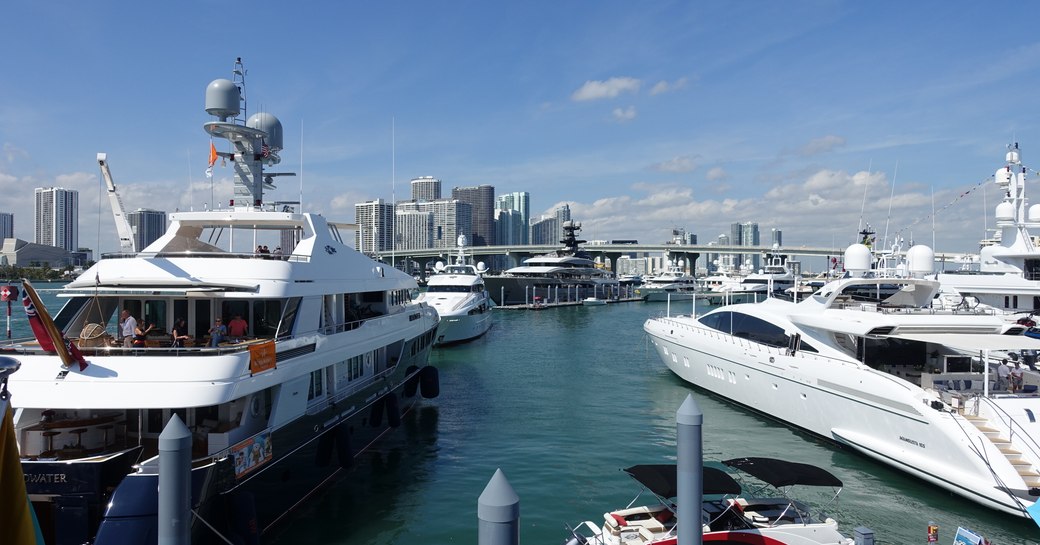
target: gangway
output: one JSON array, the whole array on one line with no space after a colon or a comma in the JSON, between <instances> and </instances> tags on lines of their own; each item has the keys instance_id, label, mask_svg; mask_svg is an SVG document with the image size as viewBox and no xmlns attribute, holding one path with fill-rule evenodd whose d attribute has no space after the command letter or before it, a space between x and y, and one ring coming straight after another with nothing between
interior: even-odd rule
<instances>
[{"instance_id":1,"label":"gangway","mask_svg":"<svg viewBox=\"0 0 1040 545\"><path fill-rule=\"evenodd\" d=\"M124 253L136 253L136 251L132 228L125 214L123 205L115 187L107 161L107 153L97 153L97 160L106 183L109 198L113 213L120 244L120 251Z\"/></svg>"}]
</instances>

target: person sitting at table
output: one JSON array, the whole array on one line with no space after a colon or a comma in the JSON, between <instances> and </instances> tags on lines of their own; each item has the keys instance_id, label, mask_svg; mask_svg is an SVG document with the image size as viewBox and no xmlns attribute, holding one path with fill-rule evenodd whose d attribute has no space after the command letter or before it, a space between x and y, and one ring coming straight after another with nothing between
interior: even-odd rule
<instances>
[{"instance_id":1,"label":"person sitting at table","mask_svg":"<svg viewBox=\"0 0 1040 545\"><path fill-rule=\"evenodd\" d=\"M227 330L220 317L216 318L213 326L208 331L211 337L209 344L210 347L217 347L227 334Z\"/></svg>"},{"instance_id":2,"label":"person sitting at table","mask_svg":"<svg viewBox=\"0 0 1040 545\"><path fill-rule=\"evenodd\" d=\"M227 325L229 340L236 343L240 342L247 332L248 328L248 323L239 315L237 313Z\"/></svg>"}]
</instances>

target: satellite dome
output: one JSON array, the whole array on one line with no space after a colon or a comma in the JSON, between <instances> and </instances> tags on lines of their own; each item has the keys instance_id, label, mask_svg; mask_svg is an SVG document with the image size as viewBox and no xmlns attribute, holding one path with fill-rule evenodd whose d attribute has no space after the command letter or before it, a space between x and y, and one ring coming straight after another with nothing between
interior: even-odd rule
<instances>
[{"instance_id":1,"label":"satellite dome","mask_svg":"<svg viewBox=\"0 0 1040 545\"><path fill-rule=\"evenodd\" d=\"M1016 164L1020 163L1021 160L1020 155L1020 151L1016 143L1014 147L1010 148L1006 155L1006 162Z\"/></svg>"},{"instance_id":2,"label":"satellite dome","mask_svg":"<svg viewBox=\"0 0 1040 545\"><path fill-rule=\"evenodd\" d=\"M482 261L481 261L477 263L476 268L478 272L482 273L486 271L487 269L486 264Z\"/></svg>"},{"instance_id":3,"label":"satellite dome","mask_svg":"<svg viewBox=\"0 0 1040 545\"><path fill-rule=\"evenodd\" d=\"M922 277L934 271L935 252L929 247L925 245L916 245L907 250L907 260L910 274L915 277Z\"/></svg>"},{"instance_id":4,"label":"satellite dome","mask_svg":"<svg viewBox=\"0 0 1040 545\"><path fill-rule=\"evenodd\" d=\"M1036 223L1040 222L1040 204L1036 204L1029 207L1027 216L1029 222L1033 222Z\"/></svg>"},{"instance_id":5,"label":"satellite dome","mask_svg":"<svg viewBox=\"0 0 1040 545\"><path fill-rule=\"evenodd\" d=\"M1013 222L1015 218L1015 208L1013 204L1005 201L997 205L995 214L997 222Z\"/></svg>"},{"instance_id":6,"label":"satellite dome","mask_svg":"<svg viewBox=\"0 0 1040 545\"><path fill-rule=\"evenodd\" d=\"M994 175L995 183L999 186L1004 187L1009 185L1012 175L1009 169L1005 167L997 170Z\"/></svg>"},{"instance_id":7,"label":"satellite dome","mask_svg":"<svg viewBox=\"0 0 1040 545\"><path fill-rule=\"evenodd\" d=\"M434 266L434 270L438 272L439 272L443 271L445 267L445 263L442 261L437 261Z\"/></svg>"},{"instance_id":8,"label":"satellite dome","mask_svg":"<svg viewBox=\"0 0 1040 545\"><path fill-rule=\"evenodd\" d=\"M273 151L278 151L283 149L283 134L281 122L272 114L266 112L263 112L252 115L246 122L246 126L252 128L264 131L268 135L265 142Z\"/></svg>"},{"instance_id":9,"label":"satellite dome","mask_svg":"<svg viewBox=\"0 0 1040 545\"><path fill-rule=\"evenodd\" d=\"M232 81L225 79L216 79L207 86L205 100L206 112L224 121L228 118L232 118L236 116L240 113L240 89Z\"/></svg>"},{"instance_id":10,"label":"satellite dome","mask_svg":"<svg viewBox=\"0 0 1040 545\"><path fill-rule=\"evenodd\" d=\"M849 246L844 253L844 264L847 271L854 273L862 273L870 270L872 262L872 254L870 248L862 244L857 243Z\"/></svg>"},{"instance_id":11,"label":"satellite dome","mask_svg":"<svg viewBox=\"0 0 1040 545\"><path fill-rule=\"evenodd\" d=\"M458 247L466 247L468 243L468 239L466 235L464 234L459 234L456 242Z\"/></svg>"}]
</instances>

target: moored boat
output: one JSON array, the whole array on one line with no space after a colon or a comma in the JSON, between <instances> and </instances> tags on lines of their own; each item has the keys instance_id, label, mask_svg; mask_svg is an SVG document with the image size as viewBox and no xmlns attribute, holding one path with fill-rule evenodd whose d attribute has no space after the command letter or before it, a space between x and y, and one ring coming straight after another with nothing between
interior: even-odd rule
<instances>
[{"instance_id":1,"label":"moored boat","mask_svg":"<svg viewBox=\"0 0 1040 545\"><path fill-rule=\"evenodd\" d=\"M158 437L174 414L191 430L192 474L191 542L254 542L318 487L328 482L383 433L396 426L421 398L438 395L437 371L427 363L439 319L431 307L409 301L414 278L364 256L343 243L342 225L317 214L292 211L293 203L266 203L264 193L277 173L264 171L280 162L282 131L280 120L265 112L245 118L241 92L245 70L236 62L233 80L217 79L206 88L206 109L220 119L203 125L213 138L226 140L233 151L220 153L211 145L211 165L221 156L235 165L235 197L230 208L172 213L167 233L136 254L107 255L57 293L67 301L37 338L5 341L0 350L22 362L22 370L11 378L19 454L29 492L48 544L155 543L157 525ZM120 328L134 319L155 324L155 331L138 345L118 342ZM284 255L253 253L255 241L271 239L287 249ZM50 317L37 302L31 321ZM237 316L231 332L220 328Z\"/></svg>"},{"instance_id":2,"label":"moored boat","mask_svg":"<svg viewBox=\"0 0 1040 545\"><path fill-rule=\"evenodd\" d=\"M853 541L841 534L834 519L822 514L813 514L807 505L790 497L786 490L797 485L831 487L835 489L834 499L840 492L843 483L829 472L815 466L770 458L738 458L721 462L725 467L736 469L767 485L774 493L767 497L748 494L745 487L726 471L709 465L703 466L702 483L701 528L679 528L677 521L677 466L673 464L653 464L632 466L623 470L641 485L640 493L624 508L606 512L603 516L604 522L583 521L574 528L567 545L676 545L680 531L701 531L702 541L752 545L848 545ZM645 491L657 500L649 504L638 503Z\"/></svg>"},{"instance_id":3,"label":"moored boat","mask_svg":"<svg viewBox=\"0 0 1040 545\"><path fill-rule=\"evenodd\" d=\"M492 326L492 302L484 284L482 275L485 271L484 263L475 266L468 262L464 252L466 241L465 235L460 235L458 242L459 248L455 263L448 265L438 262L435 267L435 273L428 278L426 291L419 294L415 301L429 305L437 310L440 320L434 344L443 345L459 343L477 338L485 334Z\"/></svg>"},{"instance_id":4,"label":"moored boat","mask_svg":"<svg viewBox=\"0 0 1040 545\"><path fill-rule=\"evenodd\" d=\"M1019 334L1026 327L1008 328L1004 317L985 308L942 310L930 306L940 284L917 278L847 278L831 282L799 303L770 298L761 303L724 306L698 317L678 316L649 319L643 326L666 367L689 383L788 424L817 434L987 507L1024 517L1040 495L1040 438L1031 406L1040 374L1025 371L1025 387L1018 392L994 391L995 367L1012 352L1022 353L1040 348L1040 341Z\"/></svg>"}]
</instances>

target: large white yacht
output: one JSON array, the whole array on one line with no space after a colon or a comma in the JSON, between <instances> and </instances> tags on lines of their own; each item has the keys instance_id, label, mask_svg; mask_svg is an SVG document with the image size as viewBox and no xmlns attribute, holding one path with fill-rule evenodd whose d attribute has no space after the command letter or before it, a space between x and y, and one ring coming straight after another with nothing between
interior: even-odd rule
<instances>
[{"instance_id":1,"label":"large white yacht","mask_svg":"<svg viewBox=\"0 0 1040 545\"><path fill-rule=\"evenodd\" d=\"M687 274L681 264L681 262L671 264L667 269L659 274L645 278L642 285L635 289L636 296L648 302L669 300L674 301L691 300L699 289L697 280L693 275Z\"/></svg>"},{"instance_id":2,"label":"large white yacht","mask_svg":"<svg viewBox=\"0 0 1040 545\"><path fill-rule=\"evenodd\" d=\"M254 542L312 492L335 475L380 436L395 426L420 398L438 395L437 369L426 366L439 320L434 308L410 301L414 278L360 254L345 243L339 230L350 225L328 221L319 214L291 211L295 203L268 203L262 196L277 173L264 170L280 162L282 124L266 111L245 119L242 89L245 72L239 59L232 79L215 79L206 89L206 111L220 119L203 125L212 138L226 140L231 152L211 152L233 164L236 194L230 208L172 213L168 232L136 254L107 255L57 293L68 302L54 314L52 332L41 337L3 342L0 351L21 361L21 370L10 378L19 453L27 487L48 544L155 543L157 523L158 437L174 414L191 430L192 470L192 543ZM140 347L115 342L122 310L157 326ZM247 322L245 333L224 343L207 335L216 320L227 322L237 315ZM255 254L252 248L260 239L280 242L285 254ZM72 342L61 356L41 349L52 341L63 348L62 335ZM79 350L88 366L84 367L64 357Z\"/></svg>"},{"instance_id":3,"label":"large white yacht","mask_svg":"<svg viewBox=\"0 0 1040 545\"><path fill-rule=\"evenodd\" d=\"M1037 421L1036 373L1027 370L1022 392L994 391L992 366L1010 353L1040 348L1040 341L1019 334L1024 327L1009 327L1004 317L983 308L942 311L930 306L940 284L919 278L849 278L833 281L799 303L773 298L760 303L724 306L700 316L659 317L646 321L644 327L662 361L683 380L778 420L824 437L988 507L1025 517L1040 494L1040 425ZM911 272L931 268L929 248L913 247L909 254Z\"/></svg>"},{"instance_id":4,"label":"large white yacht","mask_svg":"<svg viewBox=\"0 0 1040 545\"><path fill-rule=\"evenodd\" d=\"M429 277L426 290L417 297L416 302L429 304L437 310L440 320L434 344L443 345L458 343L478 338L487 332L492 326L491 314L492 302L484 284L482 275L485 271L484 263L480 263L476 266L468 263L464 251L466 244L466 235L460 235L458 241L458 252L455 263L449 265L439 262L435 265L435 274Z\"/></svg>"},{"instance_id":5,"label":"large white yacht","mask_svg":"<svg viewBox=\"0 0 1040 545\"><path fill-rule=\"evenodd\" d=\"M996 206L995 212L998 235L994 240L985 240L979 253L978 270L945 271L937 274L936 279L942 284L943 290L958 294L973 304L977 302L1013 312L1026 312L1040 309L1040 243L1029 230L1040 225L1040 204L1029 205L1026 195L1027 168L1022 164L1020 151L1017 143L1008 147L1005 163L994 175L994 182L1004 195L1002 202Z\"/></svg>"},{"instance_id":6,"label":"large white yacht","mask_svg":"<svg viewBox=\"0 0 1040 545\"><path fill-rule=\"evenodd\" d=\"M563 247L550 254L533 257L525 260L522 265L508 269L499 275L485 275L484 279L492 299L499 305L513 305L547 303L579 302L588 297L611 299L619 294L619 282L617 276L608 270L597 267L595 261L579 246L586 241L576 238L582 224L568 220L564 222L561 242Z\"/></svg>"}]
</instances>

